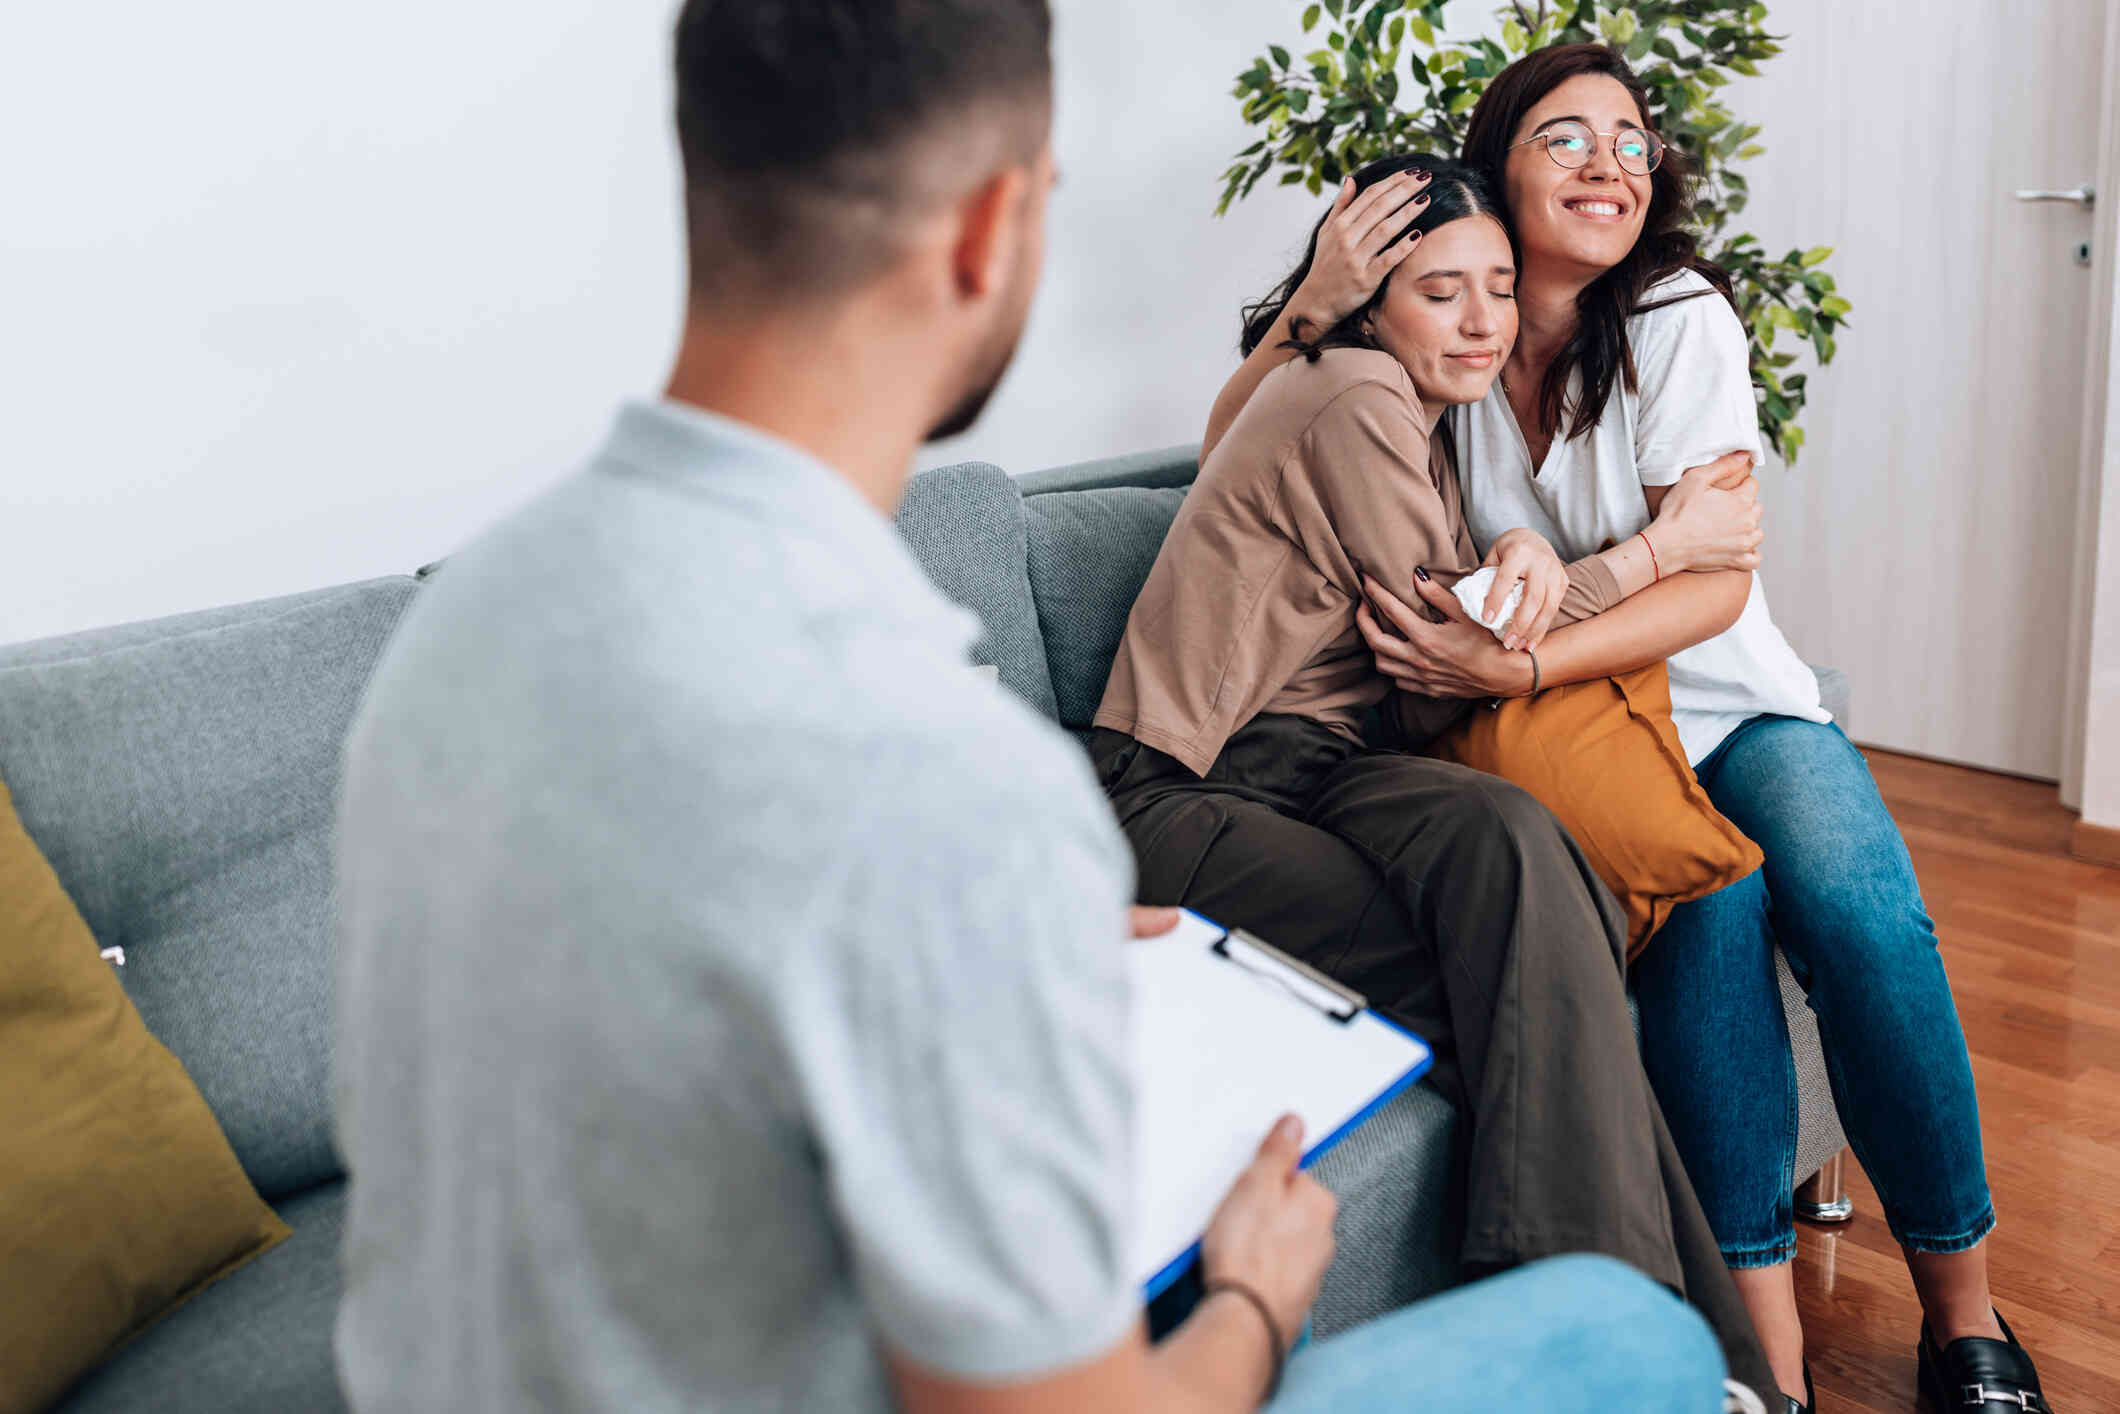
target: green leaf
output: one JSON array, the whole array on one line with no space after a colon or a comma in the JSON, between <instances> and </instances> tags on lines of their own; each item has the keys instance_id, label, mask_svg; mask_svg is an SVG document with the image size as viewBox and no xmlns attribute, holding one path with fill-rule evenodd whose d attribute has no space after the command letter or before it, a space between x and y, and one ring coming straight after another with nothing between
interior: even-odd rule
<instances>
[{"instance_id":1,"label":"green leaf","mask_svg":"<svg viewBox=\"0 0 2120 1414\"><path fill-rule=\"evenodd\" d=\"M1290 56L1286 49L1278 45L1270 45L1269 51L1278 67L1284 71L1290 66Z\"/></svg>"},{"instance_id":2,"label":"green leaf","mask_svg":"<svg viewBox=\"0 0 2120 1414\"><path fill-rule=\"evenodd\" d=\"M1843 317L1852 311L1852 303L1837 295L1829 295L1819 302L1819 311L1823 314L1837 319Z\"/></svg>"},{"instance_id":3,"label":"green leaf","mask_svg":"<svg viewBox=\"0 0 2120 1414\"><path fill-rule=\"evenodd\" d=\"M1422 44L1432 47L1437 43L1436 33L1429 21L1420 15L1408 15L1409 25L1414 35Z\"/></svg>"},{"instance_id":4,"label":"green leaf","mask_svg":"<svg viewBox=\"0 0 2120 1414\"><path fill-rule=\"evenodd\" d=\"M1632 41L1638 30L1638 19L1633 8L1621 9L1602 18L1599 23L1600 31L1608 42L1616 46L1624 47Z\"/></svg>"},{"instance_id":5,"label":"green leaf","mask_svg":"<svg viewBox=\"0 0 2120 1414\"><path fill-rule=\"evenodd\" d=\"M1818 246L1803 252L1801 259L1802 264L1809 267L1821 264L1833 254L1833 247L1823 246Z\"/></svg>"},{"instance_id":6,"label":"green leaf","mask_svg":"<svg viewBox=\"0 0 2120 1414\"><path fill-rule=\"evenodd\" d=\"M1502 26L1503 41L1507 48L1513 53L1524 53L1529 47L1529 36L1523 26L1516 19L1507 19Z\"/></svg>"},{"instance_id":7,"label":"green leaf","mask_svg":"<svg viewBox=\"0 0 2120 1414\"><path fill-rule=\"evenodd\" d=\"M1407 25L1407 20L1404 15L1392 17L1388 30L1388 42L1393 52L1394 57L1403 40Z\"/></svg>"},{"instance_id":8,"label":"green leaf","mask_svg":"<svg viewBox=\"0 0 2120 1414\"><path fill-rule=\"evenodd\" d=\"M1336 20L1342 16L1343 0L1323 0L1327 12Z\"/></svg>"},{"instance_id":9,"label":"green leaf","mask_svg":"<svg viewBox=\"0 0 2120 1414\"><path fill-rule=\"evenodd\" d=\"M1315 25L1322 11L1322 5L1314 3L1308 6L1303 13L1301 23L1301 30L1307 34Z\"/></svg>"}]
</instances>

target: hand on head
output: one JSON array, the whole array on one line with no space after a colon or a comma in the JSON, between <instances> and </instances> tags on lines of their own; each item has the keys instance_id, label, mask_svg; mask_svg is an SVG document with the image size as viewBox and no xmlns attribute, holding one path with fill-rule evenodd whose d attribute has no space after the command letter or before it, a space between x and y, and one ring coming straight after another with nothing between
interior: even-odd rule
<instances>
[{"instance_id":1,"label":"hand on head","mask_svg":"<svg viewBox=\"0 0 2120 1414\"><path fill-rule=\"evenodd\" d=\"M1333 206L1317 233L1311 266L1290 302L1290 313L1309 322L1302 335L1314 339L1362 306L1422 239L1419 230L1394 239L1430 200L1424 191L1431 177L1426 171L1410 170L1387 177L1357 194L1353 177L1344 178Z\"/></svg>"}]
</instances>

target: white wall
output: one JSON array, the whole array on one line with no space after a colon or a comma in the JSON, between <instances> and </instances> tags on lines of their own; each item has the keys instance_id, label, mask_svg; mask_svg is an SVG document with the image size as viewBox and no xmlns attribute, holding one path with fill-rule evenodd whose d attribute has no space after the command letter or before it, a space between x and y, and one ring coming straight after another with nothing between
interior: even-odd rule
<instances>
[{"instance_id":1,"label":"white wall","mask_svg":"<svg viewBox=\"0 0 2120 1414\"><path fill-rule=\"evenodd\" d=\"M990 460L1017 474L1085 459L1199 440L1214 395L1235 365L1239 309L1289 273L1324 202L1269 176L1225 217L1214 217L1222 169L1253 138L1231 93L1234 76L1273 41L1297 47L1300 0L1055 0L1056 148L1062 183L1054 195L1045 281L1015 365L978 426L923 452L924 467L965 459Z\"/></svg>"},{"instance_id":2,"label":"white wall","mask_svg":"<svg viewBox=\"0 0 2120 1414\"><path fill-rule=\"evenodd\" d=\"M444 5L385 0L350 8L234 0L179 6L83 4L24 7L0 28L0 453L0 642L410 569L439 555L591 447L616 398L654 385L672 350L681 286L675 165L665 131L668 0L464 0Z\"/></svg>"},{"instance_id":3,"label":"white wall","mask_svg":"<svg viewBox=\"0 0 2120 1414\"><path fill-rule=\"evenodd\" d=\"M667 31L674 0L475 0L440 6L385 0L351 11L240 0L190 6L44 5L0 43L0 140L8 154L0 274L0 642L407 570L442 554L590 449L617 398L656 386L674 343L682 275L677 168L667 122ZM1232 365L1237 306L1280 276L1315 204L1265 189L1225 221L1212 218L1217 173L1246 137L1229 90L1234 73L1272 37L1293 37L1293 0L1058 0L1059 161L1048 279L1016 368L980 428L923 462L987 456L1014 470L1195 439L1214 390Z\"/></svg>"}]
</instances>

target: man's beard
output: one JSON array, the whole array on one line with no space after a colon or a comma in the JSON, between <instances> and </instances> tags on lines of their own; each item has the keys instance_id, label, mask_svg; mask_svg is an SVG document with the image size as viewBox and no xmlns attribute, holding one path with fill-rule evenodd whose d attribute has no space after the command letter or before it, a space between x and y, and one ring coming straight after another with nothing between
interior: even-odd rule
<instances>
[{"instance_id":1,"label":"man's beard","mask_svg":"<svg viewBox=\"0 0 2120 1414\"><path fill-rule=\"evenodd\" d=\"M1000 383L1001 374L997 372L961 400L951 412L928 430L924 440L928 442L943 440L968 430L977 420Z\"/></svg>"},{"instance_id":2,"label":"man's beard","mask_svg":"<svg viewBox=\"0 0 2120 1414\"><path fill-rule=\"evenodd\" d=\"M933 442L965 432L975 423L1001 382L1014 357L1027 319L1029 300L1027 293L1022 302L1023 308L1012 321L996 352L988 358L981 360L979 375L973 380L970 391L939 421L927 431L924 441Z\"/></svg>"}]
</instances>

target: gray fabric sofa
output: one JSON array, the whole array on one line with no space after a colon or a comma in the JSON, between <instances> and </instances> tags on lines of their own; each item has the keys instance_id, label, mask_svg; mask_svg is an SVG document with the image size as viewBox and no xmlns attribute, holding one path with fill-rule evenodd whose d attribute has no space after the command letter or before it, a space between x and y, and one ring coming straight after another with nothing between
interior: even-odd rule
<instances>
[{"instance_id":1,"label":"gray fabric sofa","mask_svg":"<svg viewBox=\"0 0 2120 1414\"><path fill-rule=\"evenodd\" d=\"M292 1239L174 1312L85 1379L58 1407L68 1412L154 1410L167 1414L318 1414L343 1408L330 1357L345 1189L331 1128L330 826L341 742L373 663L419 583L409 575L0 648L0 778L102 944L125 948L124 985L151 1028L188 1066L258 1188L295 1231ZM1076 731L1087 727L1128 609L1194 470L1190 447L1010 478L995 466L966 463L915 478L900 517L901 530L935 581L984 621L980 658L1031 705ZM1457 1131L1453 1114L1427 1087L1415 1087L1336 1149L1318 1171L1342 1197L1341 1250L1316 1316L1325 1335L1454 1281ZM1842 1147L1808 1015L1798 1001L1790 1012L1801 1058L1805 1177Z\"/></svg>"}]
</instances>

